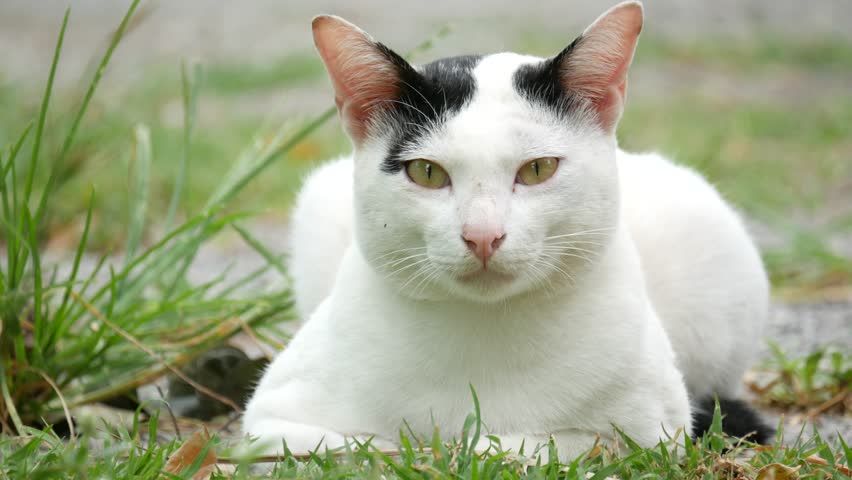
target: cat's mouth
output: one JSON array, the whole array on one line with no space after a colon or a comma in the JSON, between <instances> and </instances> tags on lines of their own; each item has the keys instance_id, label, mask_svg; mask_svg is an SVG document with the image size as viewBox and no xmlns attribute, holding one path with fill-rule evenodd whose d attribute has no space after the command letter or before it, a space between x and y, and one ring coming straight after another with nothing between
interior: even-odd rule
<instances>
[{"instance_id":1,"label":"cat's mouth","mask_svg":"<svg viewBox=\"0 0 852 480\"><path fill-rule=\"evenodd\" d=\"M492 269L482 268L457 276L458 281L465 283L477 283L498 284L509 283L515 279L515 275L508 273L493 270Z\"/></svg>"}]
</instances>

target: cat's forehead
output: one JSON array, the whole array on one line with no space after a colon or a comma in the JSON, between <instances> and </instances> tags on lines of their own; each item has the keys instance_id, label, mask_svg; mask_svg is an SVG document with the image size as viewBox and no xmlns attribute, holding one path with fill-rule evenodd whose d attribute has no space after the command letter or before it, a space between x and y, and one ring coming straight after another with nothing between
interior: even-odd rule
<instances>
[{"instance_id":1,"label":"cat's forehead","mask_svg":"<svg viewBox=\"0 0 852 480\"><path fill-rule=\"evenodd\" d=\"M540 58L509 53L486 55L467 55L440 59L416 68L417 74L401 78L399 101L393 106L393 136L388 154L381 168L387 173L394 173L400 170L408 152L418 145L423 139L443 130L458 116L470 111L481 111L524 102L516 81L517 73L527 66L542 63Z\"/></svg>"},{"instance_id":2,"label":"cat's forehead","mask_svg":"<svg viewBox=\"0 0 852 480\"><path fill-rule=\"evenodd\" d=\"M417 68L426 81L436 86L443 98L433 99L431 103L438 103L442 101L463 106L472 100L474 96L486 94L517 92L516 77L521 67L542 62L541 58L507 52L487 55L464 55L439 59Z\"/></svg>"}]
</instances>

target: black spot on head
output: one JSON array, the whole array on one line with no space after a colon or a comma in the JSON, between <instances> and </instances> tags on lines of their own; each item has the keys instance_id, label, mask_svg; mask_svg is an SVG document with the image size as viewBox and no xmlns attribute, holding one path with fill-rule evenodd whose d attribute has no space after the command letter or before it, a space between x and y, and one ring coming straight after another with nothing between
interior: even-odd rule
<instances>
[{"instance_id":1,"label":"black spot on head","mask_svg":"<svg viewBox=\"0 0 852 480\"><path fill-rule=\"evenodd\" d=\"M472 99L476 87L472 72L482 57L473 55L445 58L429 63L416 70L390 49L379 44L380 50L398 67L400 78L400 91L387 110L385 120L390 123L394 132L389 153L380 167L383 172L391 174L401 171L402 166L401 151L415 143L417 138L439 126L450 115L457 112Z\"/></svg>"},{"instance_id":2,"label":"black spot on head","mask_svg":"<svg viewBox=\"0 0 852 480\"><path fill-rule=\"evenodd\" d=\"M583 37L576 38L572 43L557 55L540 63L522 66L515 73L513 78L515 89L525 98L529 101L544 106L560 116L566 116L574 110L582 106L583 101L579 95L566 89L562 81L562 76L564 72L564 64L580 43Z\"/></svg>"}]
</instances>

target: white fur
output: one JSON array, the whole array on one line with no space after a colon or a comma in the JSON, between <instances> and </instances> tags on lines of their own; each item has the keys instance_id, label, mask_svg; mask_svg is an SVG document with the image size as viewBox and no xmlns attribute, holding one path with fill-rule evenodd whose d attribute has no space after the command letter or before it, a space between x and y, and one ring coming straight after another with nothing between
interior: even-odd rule
<instances>
[{"instance_id":1,"label":"white fur","mask_svg":"<svg viewBox=\"0 0 852 480\"><path fill-rule=\"evenodd\" d=\"M758 254L735 213L702 177L655 154L633 155L618 150L614 137L583 121L563 122L521 100L511 85L511 71L537 59L502 53L483 59L474 72L478 89L471 104L406 156L438 160L452 177L452 187L433 191L414 185L403 173L391 175L378 171L388 145L379 136L358 147L353 158L337 159L308 178L293 215L292 266L299 312L311 318L267 370L245 412L244 429L277 450L283 437L292 451L342 445L345 436L372 436L392 444L405 420L416 433L430 436L435 425L445 437L455 436L472 407L471 385L479 396L486 431L505 437L511 447L545 441L550 434L568 457L590 448L596 435L612 439L614 423L644 447L691 424L688 396L735 392L759 336L767 310L767 282ZM487 265L490 273L468 282L457 277L481 268L460 237L462 224L491 221L505 227L506 238ZM554 177L536 186L513 185L515 172L528 159L544 156L562 157Z\"/></svg>"}]
</instances>

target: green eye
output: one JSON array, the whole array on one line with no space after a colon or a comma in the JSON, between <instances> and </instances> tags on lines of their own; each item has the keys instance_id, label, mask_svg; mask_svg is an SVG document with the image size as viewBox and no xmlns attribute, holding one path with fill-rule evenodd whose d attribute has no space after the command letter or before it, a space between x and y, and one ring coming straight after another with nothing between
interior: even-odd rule
<instances>
[{"instance_id":1,"label":"green eye","mask_svg":"<svg viewBox=\"0 0 852 480\"><path fill-rule=\"evenodd\" d=\"M450 182L449 176L443 168L434 162L422 159L417 159L406 163L406 172L410 179L415 183L426 188L435 189L439 189L448 186Z\"/></svg>"},{"instance_id":2,"label":"green eye","mask_svg":"<svg viewBox=\"0 0 852 480\"><path fill-rule=\"evenodd\" d=\"M525 164L518 170L516 182L526 185L536 185L552 177L556 170L558 165L558 159L554 157L543 157L531 161Z\"/></svg>"}]
</instances>

